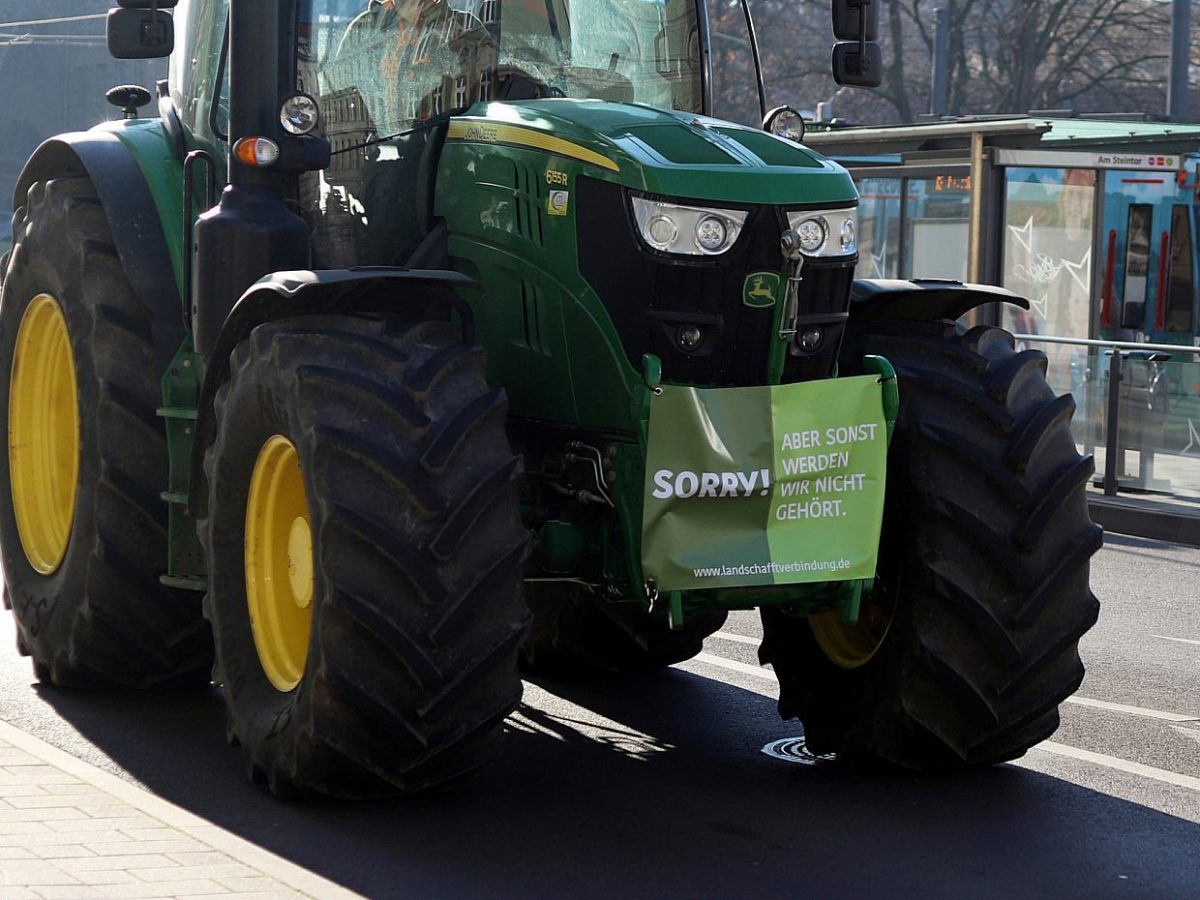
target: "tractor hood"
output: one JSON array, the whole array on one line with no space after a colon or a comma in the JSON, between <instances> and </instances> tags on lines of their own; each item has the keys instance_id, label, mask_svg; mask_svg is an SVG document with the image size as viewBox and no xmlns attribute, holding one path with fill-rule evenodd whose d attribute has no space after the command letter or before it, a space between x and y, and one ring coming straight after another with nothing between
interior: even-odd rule
<instances>
[{"instance_id":1,"label":"tractor hood","mask_svg":"<svg viewBox=\"0 0 1200 900\"><path fill-rule=\"evenodd\" d=\"M671 112L648 106L588 100L554 99L534 101L479 103L451 122L451 138L532 147L590 164L596 175L633 189L671 197L724 202L784 205L854 203L858 195L846 170L807 148L759 130L689 113Z\"/></svg>"}]
</instances>

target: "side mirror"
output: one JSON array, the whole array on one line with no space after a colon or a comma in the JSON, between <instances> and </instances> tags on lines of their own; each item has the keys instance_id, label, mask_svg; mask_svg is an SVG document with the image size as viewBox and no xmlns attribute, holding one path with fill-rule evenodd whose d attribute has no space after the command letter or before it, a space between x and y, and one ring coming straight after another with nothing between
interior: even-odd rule
<instances>
[{"instance_id":1,"label":"side mirror","mask_svg":"<svg viewBox=\"0 0 1200 900\"><path fill-rule=\"evenodd\" d=\"M874 42L878 37L878 11L879 3L872 0L833 0L832 6L833 28L836 39L840 41L857 41L861 39ZM865 34L861 34L865 21Z\"/></svg>"},{"instance_id":2,"label":"side mirror","mask_svg":"<svg viewBox=\"0 0 1200 900\"><path fill-rule=\"evenodd\" d=\"M123 7L110 10L107 17L107 42L110 55L117 59L149 59L164 58L170 55L174 48L174 29L172 16L157 9Z\"/></svg>"},{"instance_id":3,"label":"side mirror","mask_svg":"<svg viewBox=\"0 0 1200 900\"><path fill-rule=\"evenodd\" d=\"M883 73L883 61L881 49L878 44L871 42L846 41L834 44L832 61L833 76L837 84L844 86L873 88L881 86Z\"/></svg>"}]
</instances>

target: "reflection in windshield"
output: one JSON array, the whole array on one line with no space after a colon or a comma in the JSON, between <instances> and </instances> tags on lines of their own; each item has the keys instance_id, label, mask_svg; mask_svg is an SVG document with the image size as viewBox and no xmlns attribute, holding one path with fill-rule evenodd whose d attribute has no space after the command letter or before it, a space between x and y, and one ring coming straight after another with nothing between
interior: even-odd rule
<instances>
[{"instance_id":1,"label":"reflection in windshield","mask_svg":"<svg viewBox=\"0 0 1200 900\"><path fill-rule=\"evenodd\" d=\"M517 0L311 0L301 50L301 73L305 89L329 103L355 105L358 129L380 137L403 131L426 119L483 100L570 97L644 103L664 108L700 112L701 104L698 33L694 4L686 0Z\"/></svg>"},{"instance_id":2,"label":"reflection in windshield","mask_svg":"<svg viewBox=\"0 0 1200 900\"><path fill-rule=\"evenodd\" d=\"M313 227L315 263L324 266L405 264L431 226L432 180L448 114L464 111L476 102L567 97L641 103L696 113L702 110L698 24L693 0L306 0L299 37L299 87L320 100L323 132L333 147L332 163L325 171L302 178L302 205Z\"/></svg>"}]
</instances>

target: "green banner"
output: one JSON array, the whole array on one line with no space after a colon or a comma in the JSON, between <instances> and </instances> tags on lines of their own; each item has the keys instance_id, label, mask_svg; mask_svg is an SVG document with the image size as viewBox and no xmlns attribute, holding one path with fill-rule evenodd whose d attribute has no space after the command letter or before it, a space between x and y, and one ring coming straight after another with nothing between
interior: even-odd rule
<instances>
[{"instance_id":1,"label":"green banner","mask_svg":"<svg viewBox=\"0 0 1200 900\"><path fill-rule=\"evenodd\" d=\"M875 375L766 387L711 389L665 386L652 397L645 488L642 545L644 574L660 591L849 580L874 577L884 501L887 437L881 384Z\"/></svg>"}]
</instances>

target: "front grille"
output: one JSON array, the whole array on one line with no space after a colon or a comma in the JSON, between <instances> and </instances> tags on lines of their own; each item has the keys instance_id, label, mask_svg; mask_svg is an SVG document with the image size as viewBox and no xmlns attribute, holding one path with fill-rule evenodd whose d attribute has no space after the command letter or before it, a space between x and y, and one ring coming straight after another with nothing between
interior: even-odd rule
<instances>
[{"instance_id":1,"label":"front grille","mask_svg":"<svg viewBox=\"0 0 1200 900\"><path fill-rule=\"evenodd\" d=\"M778 242L786 223L781 211L766 206L751 210L736 247L719 258L682 258L648 250L639 240L621 186L581 177L577 187L579 217L578 249L581 272L607 309L631 364L641 372L643 354L652 353L662 359L664 380L675 383L715 386L748 386L764 384L776 310L751 308L741 301L746 277L753 272L780 272L784 266ZM836 315L848 309L854 259L833 264L806 264L800 291L800 315ZM816 354L788 357L785 381L807 380L831 375L841 338L842 325L829 327ZM705 341L691 353L681 350L674 339L679 327L693 324L704 330Z\"/></svg>"}]
</instances>

